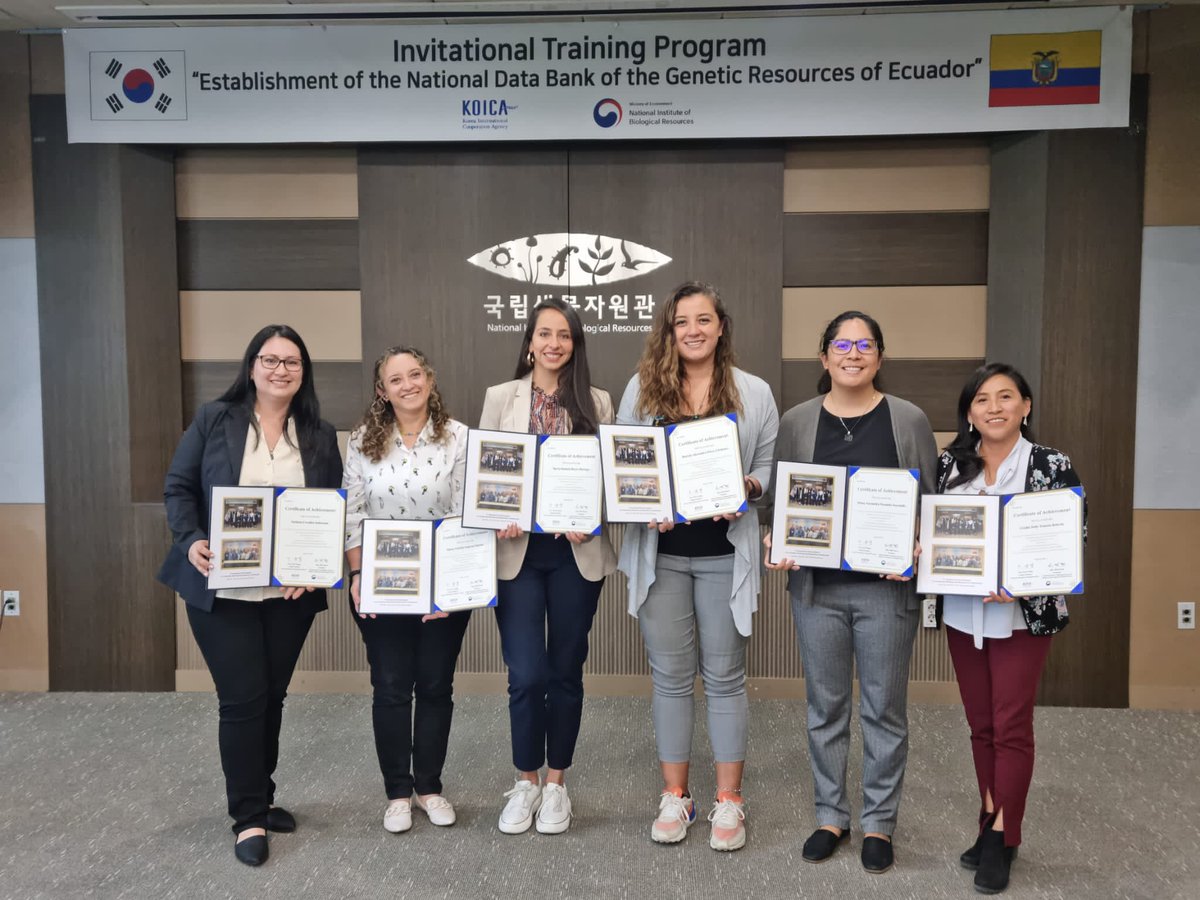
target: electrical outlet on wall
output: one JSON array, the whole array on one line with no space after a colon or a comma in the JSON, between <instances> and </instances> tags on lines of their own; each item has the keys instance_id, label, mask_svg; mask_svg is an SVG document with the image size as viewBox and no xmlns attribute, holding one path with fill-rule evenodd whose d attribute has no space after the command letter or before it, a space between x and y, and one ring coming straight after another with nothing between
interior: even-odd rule
<instances>
[{"instance_id":1,"label":"electrical outlet on wall","mask_svg":"<svg viewBox=\"0 0 1200 900\"><path fill-rule=\"evenodd\" d=\"M1195 602L1179 602L1177 605L1177 628L1184 630L1194 630L1196 627L1196 606Z\"/></svg>"},{"instance_id":2,"label":"electrical outlet on wall","mask_svg":"<svg viewBox=\"0 0 1200 900\"><path fill-rule=\"evenodd\" d=\"M936 628L938 624L937 617L937 603L936 596L925 596L922 601L922 623L925 628Z\"/></svg>"},{"instance_id":3,"label":"electrical outlet on wall","mask_svg":"<svg viewBox=\"0 0 1200 900\"><path fill-rule=\"evenodd\" d=\"M20 615L20 598L19 591L13 590L3 590L2 597L3 609L5 617Z\"/></svg>"}]
</instances>

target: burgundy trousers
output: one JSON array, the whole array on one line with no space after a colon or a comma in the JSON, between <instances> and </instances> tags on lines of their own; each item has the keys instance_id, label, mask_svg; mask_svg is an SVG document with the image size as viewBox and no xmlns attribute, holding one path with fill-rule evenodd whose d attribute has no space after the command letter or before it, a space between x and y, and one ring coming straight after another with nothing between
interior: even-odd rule
<instances>
[{"instance_id":1,"label":"burgundy trousers","mask_svg":"<svg viewBox=\"0 0 1200 900\"><path fill-rule=\"evenodd\" d=\"M1011 637L1002 639L984 639L982 649L975 649L972 635L947 627L948 643L971 735L971 744L981 801L981 820L986 793L990 791L995 809L1003 811L1005 846L1015 847L1021 843L1021 826L1034 765L1033 711L1037 687L1051 643L1050 636L1033 636L1026 630L1014 631Z\"/></svg>"}]
</instances>

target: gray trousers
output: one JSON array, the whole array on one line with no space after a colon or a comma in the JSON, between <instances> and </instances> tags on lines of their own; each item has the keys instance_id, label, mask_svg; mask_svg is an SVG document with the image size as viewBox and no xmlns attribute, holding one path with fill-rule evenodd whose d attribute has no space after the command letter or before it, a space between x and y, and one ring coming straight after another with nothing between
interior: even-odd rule
<instances>
[{"instance_id":1,"label":"gray trousers","mask_svg":"<svg viewBox=\"0 0 1200 900\"><path fill-rule=\"evenodd\" d=\"M807 722L817 824L849 829L851 820L846 788L847 763L850 740L853 667L856 663L860 687L860 716L863 739L863 800L860 820L862 831L891 835L895 830L908 750L907 689L912 649L919 621L910 585L883 580L851 585L814 586L812 601L801 603L794 593L791 598L806 684L808 710Z\"/></svg>"},{"instance_id":2,"label":"gray trousers","mask_svg":"<svg viewBox=\"0 0 1200 900\"><path fill-rule=\"evenodd\" d=\"M705 688L710 739L715 762L737 762L745 760L748 728L748 704L745 681L747 639L737 631L731 608L733 556L690 558L659 554L656 564L656 577L638 615L651 669L653 686L652 710L659 760L670 763L689 762L694 724L694 684L698 670Z\"/></svg>"}]
</instances>

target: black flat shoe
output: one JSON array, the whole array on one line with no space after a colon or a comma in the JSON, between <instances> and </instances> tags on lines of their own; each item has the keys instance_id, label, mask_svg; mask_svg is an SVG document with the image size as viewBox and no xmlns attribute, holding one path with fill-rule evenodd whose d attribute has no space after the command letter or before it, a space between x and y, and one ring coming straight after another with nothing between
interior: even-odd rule
<instances>
[{"instance_id":1,"label":"black flat shoe","mask_svg":"<svg viewBox=\"0 0 1200 900\"><path fill-rule=\"evenodd\" d=\"M1008 886L1012 861L1016 854L1016 847L1005 847L1003 832L989 829L982 834L982 850L979 864L974 880L975 891L984 894L997 894L1003 892Z\"/></svg>"},{"instance_id":2,"label":"black flat shoe","mask_svg":"<svg viewBox=\"0 0 1200 900\"><path fill-rule=\"evenodd\" d=\"M832 856L838 845L849 838L849 829L842 830L839 836L824 828L819 828L810 835L803 846L802 856L805 861L816 863L823 862Z\"/></svg>"},{"instance_id":3,"label":"black flat shoe","mask_svg":"<svg viewBox=\"0 0 1200 900\"><path fill-rule=\"evenodd\" d=\"M894 854L891 840L871 836L863 838L861 853L861 859L864 870L872 874L881 874L891 868L894 862Z\"/></svg>"},{"instance_id":4,"label":"black flat shoe","mask_svg":"<svg viewBox=\"0 0 1200 900\"><path fill-rule=\"evenodd\" d=\"M261 866L268 858L269 854L268 842L266 836L253 836L235 843L235 856L240 862L253 867Z\"/></svg>"},{"instance_id":5,"label":"black flat shoe","mask_svg":"<svg viewBox=\"0 0 1200 900\"><path fill-rule=\"evenodd\" d=\"M280 833L290 833L296 831L297 823L295 817L286 809L279 807L272 807L268 810L266 827L268 831Z\"/></svg>"}]
</instances>

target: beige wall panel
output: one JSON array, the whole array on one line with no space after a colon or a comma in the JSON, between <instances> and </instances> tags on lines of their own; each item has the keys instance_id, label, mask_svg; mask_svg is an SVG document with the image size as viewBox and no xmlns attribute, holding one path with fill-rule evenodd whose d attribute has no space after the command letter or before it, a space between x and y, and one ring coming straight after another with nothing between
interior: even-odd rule
<instances>
[{"instance_id":1,"label":"beige wall panel","mask_svg":"<svg viewBox=\"0 0 1200 900\"><path fill-rule=\"evenodd\" d=\"M5 538L0 543L0 589L20 591L20 616L6 617L0 635L0 690L46 690L48 686L48 633L45 507L41 504L0 504L0 534Z\"/></svg>"},{"instance_id":2,"label":"beige wall panel","mask_svg":"<svg viewBox=\"0 0 1200 900\"><path fill-rule=\"evenodd\" d=\"M0 32L0 211L0 238L30 238L34 236L31 139L28 96L30 92L28 37L12 32Z\"/></svg>"},{"instance_id":3,"label":"beige wall panel","mask_svg":"<svg viewBox=\"0 0 1200 900\"><path fill-rule=\"evenodd\" d=\"M939 451L945 450L955 437L955 432L943 432L935 431L934 434L935 440Z\"/></svg>"},{"instance_id":4,"label":"beige wall panel","mask_svg":"<svg viewBox=\"0 0 1200 900\"><path fill-rule=\"evenodd\" d=\"M932 211L988 209L989 203L989 152L986 140L970 138L929 141L819 141L791 146L786 157L784 183L784 212Z\"/></svg>"},{"instance_id":5,"label":"beige wall panel","mask_svg":"<svg viewBox=\"0 0 1200 900\"><path fill-rule=\"evenodd\" d=\"M176 163L176 203L178 218L287 218L310 219L358 217L357 158L355 148L209 148L180 150Z\"/></svg>"},{"instance_id":6,"label":"beige wall panel","mask_svg":"<svg viewBox=\"0 0 1200 900\"><path fill-rule=\"evenodd\" d=\"M30 58L31 94L65 94L65 83L62 36L56 35L30 35Z\"/></svg>"},{"instance_id":7,"label":"beige wall panel","mask_svg":"<svg viewBox=\"0 0 1200 900\"><path fill-rule=\"evenodd\" d=\"M1181 562L1192 558L1200 541L1200 510L1134 510L1131 584L1130 703L1135 706L1200 709L1200 630L1178 630L1177 625L1177 603L1181 601L1200 601L1200 592L1189 566Z\"/></svg>"},{"instance_id":8,"label":"beige wall panel","mask_svg":"<svg viewBox=\"0 0 1200 900\"><path fill-rule=\"evenodd\" d=\"M785 288L783 292L783 358L788 359L816 359L819 337L826 323L843 311L853 309L864 311L879 321L885 337L887 355L897 358L952 359L981 357L985 355L986 321L986 285L957 286L850 287L842 288Z\"/></svg>"},{"instance_id":9,"label":"beige wall panel","mask_svg":"<svg viewBox=\"0 0 1200 900\"><path fill-rule=\"evenodd\" d=\"M1150 14L1149 27L1148 65L1150 80L1144 207L1144 224L1148 226L1200 225L1200 168L1195 164L1200 141L1200 5L1156 10Z\"/></svg>"},{"instance_id":10,"label":"beige wall panel","mask_svg":"<svg viewBox=\"0 0 1200 900\"><path fill-rule=\"evenodd\" d=\"M357 361L361 359L361 299L359 291L181 291L180 296L181 353L184 360L212 361L240 360L245 350L247 338L259 328L272 323L285 323L295 328L304 339L314 361Z\"/></svg>"}]
</instances>

